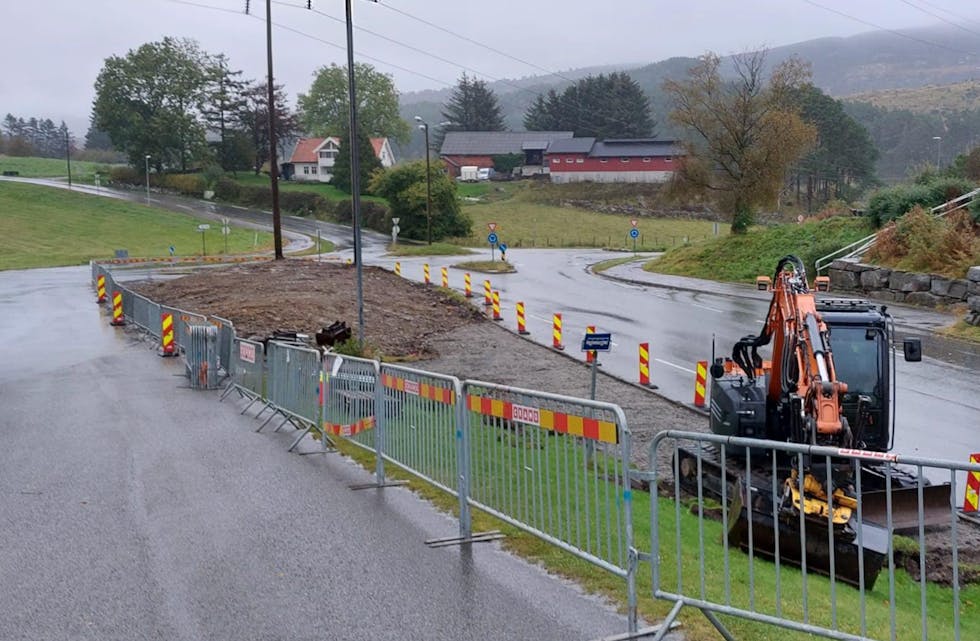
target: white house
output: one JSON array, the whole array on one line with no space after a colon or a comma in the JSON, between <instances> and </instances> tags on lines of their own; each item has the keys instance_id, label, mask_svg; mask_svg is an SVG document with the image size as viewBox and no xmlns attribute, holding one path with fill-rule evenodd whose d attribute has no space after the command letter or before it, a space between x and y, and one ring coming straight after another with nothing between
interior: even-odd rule
<instances>
[{"instance_id":1,"label":"white house","mask_svg":"<svg viewBox=\"0 0 980 641\"><path fill-rule=\"evenodd\" d=\"M337 137L328 137L324 138L300 138L287 164L283 168L283 173L286 178L299 181L308 181L329 182L332 178L332 170L341 148L341 139ZM387 168L394 165L394 156L388 138L371 138L372 147L383 167Z\"/></svg>"}]
</instances>

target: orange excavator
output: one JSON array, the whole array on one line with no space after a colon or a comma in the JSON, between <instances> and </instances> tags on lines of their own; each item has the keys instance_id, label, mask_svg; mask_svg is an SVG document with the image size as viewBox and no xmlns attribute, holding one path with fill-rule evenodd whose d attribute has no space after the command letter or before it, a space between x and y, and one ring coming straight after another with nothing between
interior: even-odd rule
<instances>
[{"instance_id":1,"label":"orange excavator","mask_svg":"<svg viewBox=\"0 0 980 641\"><path fill-rule=\"evenodd\" d=\"M894 325L885 308L866 301L819 299L809 286L802 260L790 254L779 261L772 279L759 277L773 295L762 332L736 341L730 358L713 359L709 425L715 434L877 452L890 451L894 436ZM837 579L871 588L887 554L886 504L892 503L892 530L918 526L916 479L894 466L854 465L850 459L788 455L728 447L723 461L718 450L702 445L696 452L683 448L677 453L681 481L690 488L700 468L703 492L732 499L730 543L754 552L826 573L832 568ZM925 494L925 515L928 525L948 514L949 486L930 486ZM904 341L905 360L921 361L921 346L916 338ZM771 358L764 360L758 350L771 345ZM829 289L827 279L820 279L820 290ZM886 487L891 488L891 502L885 494ZM858 501L863 519L858 523ZM863 578L857 568L863 562Z\"/></svg>"}]
</instances>

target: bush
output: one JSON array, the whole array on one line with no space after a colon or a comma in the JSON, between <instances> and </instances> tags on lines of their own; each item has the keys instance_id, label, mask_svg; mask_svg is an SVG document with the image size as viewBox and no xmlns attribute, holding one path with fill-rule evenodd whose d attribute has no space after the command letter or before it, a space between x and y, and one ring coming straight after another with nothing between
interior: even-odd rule
<instances>
[{"instance_id":1,"label":"bush","mask_svg":"<svg viewBox=\"0 0 980 641\"><path fill-rule=\"evenodd\" d=\"M299 191L280 191L279 196L281 209L297 215L306 216L312 216L318 213L329 210L329 205L326 200L316 193Z\"/></svg>"},{"instance_id":2,"label":"bush","mask_svg":"<svg viewBox=\"0 0 980 641\"><path fill-rule=\"evenodd\" d=\"M134 168L129 166L113 166L109 173L109 179L111 183L134 185L141 184L144 180L143 175Z\"/></svg>"},{"instance_id":3,"label":"bush","mask_svg":"<svg viewBox=\"0 0 980 641\"><path fill-rule=\"evenodd\" d=\"M898 219L917 206L927 209L940 205L970 191L973 187L966 179L951 177L932 177L925 181L910 185L901 185L881 190L870 199L867 211L874 225L879 228L892 220Z\"/></svg>"},{"instance_id":4,"label":"bush","mask_svg":"<svg viewBox=\"0 0 980 641\"><path fill-rule=\"evenodd\" d=\"M178 192L183 195L198 197L202 197L205 187L205 180L200 174L164 174L156 182L160 187Z\"/></svg>"},{"instance_id":5,"label":"bush","mask_svg":"<svg viewBox=\"0 0 980 641\"><path fill-rule=\"evenodd\" d=\"M384 233L389 233L391 229L390 211L384 204L373 201L360 201L362 226ZM343 200L336 203L334 211L334 218L338 223L347 224L352 224L352 205L350 200Z\"/></svg>"},{"instance_id":6,"label":"bush","mask_svg":"<svg viewBox=\"0 0 980 641\"><path fill-rule=\"evenodd\" d=\"M868 259L876 263L906 270L935 273L953 277L961 277L970 266L980 262L980 240L977 235L977 230L970 215L963 211L954 212L943 218L936 217L921 207L916 207L901 219L888 223L880 233L877 242L868 253Z\"/></svg>"},{"instance_id":7,"label":"bush","mask_svg":"<svg viewBox=\"0 0 980 641\"><path fill-rule=\"evenodd\" d=\"M215 194L217 198L224 201L235 202L239 198L241 186L238 182L230 178L223 176L217 180L215 187Z\"/></svg>"}]
</instances>

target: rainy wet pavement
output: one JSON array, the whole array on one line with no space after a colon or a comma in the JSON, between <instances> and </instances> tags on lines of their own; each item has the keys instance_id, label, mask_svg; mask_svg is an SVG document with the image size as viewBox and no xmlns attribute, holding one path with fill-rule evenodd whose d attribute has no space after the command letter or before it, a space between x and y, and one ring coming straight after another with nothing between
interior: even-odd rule
<instances>
[{"instance_id":1,"label":"rainy wet pavement","mask_svg":"<svg viewBox=\"0 0 980 641\"><path fill-rule=\"evenodd\" d=\"M367 472L336 455L301 456L284 452L292 435L254 433L255 421L238 415L233 402L218 403L216 393L187 390L181 360L158 358L150 345L127 331L110 328L95 304L87 267L0 272L0 406L0 629L5 638L60 639L428 639L588 639L625 631L625 620L591 597L489 544L433 549L423 546L424 539L454 535L456 521L435 511L403 488L352 492L347 485L368 480Z\"/></svg>"}]
</instances>

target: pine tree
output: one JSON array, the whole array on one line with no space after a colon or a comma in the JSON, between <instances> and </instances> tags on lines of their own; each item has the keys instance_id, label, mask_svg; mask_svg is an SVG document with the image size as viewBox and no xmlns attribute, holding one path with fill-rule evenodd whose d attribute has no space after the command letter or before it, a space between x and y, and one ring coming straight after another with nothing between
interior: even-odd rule
<instances>
[{"instance_id":1,"label":"pine tree","mask_svg":"<svg viewBox=\"0 0 980 641\"><path fill-rule=\"evenodd\" d=\"M492 90L483 81L469 78L464 72L453 92L441 116L450 123L434 131L433 146L437 149L441 146L445 133L449 131L503 131L505 128L498 99Z\"/></svg>"},{"instance_id":2,"label":"pine tree","mask_svg":"<svg viewBox=\"0 0 980 641\"><path fill-rule=\"evenodd\" d=\"M357 137L359 172L359 190L363 193L367 193L370 180L374 171L381 168L381 164L375 153L369 136L363 127L359 127L359 133ZM331 184L347 193L351 193L351 169L349 145L350 137L345 130L335 163L332 169L332 175Z\"/></svg>"},{"instance_id":3,"label":"pine tree","mask_svg":"<svg viewBox=\"0 0 980 641\"><path fill-rule=\"evenodd\" d=\"M247 102L245 94L249 84L241 79L242 71L229 70L227 58L223 53L214 57L207 70L208 82L208 99L202 107L202 116L210 131L218 136L215 152L217 162L224 170L235 170L239 165L237 152L240 146L237 134L244 129L240 117Z\"/></svg>"}]
</instances>

